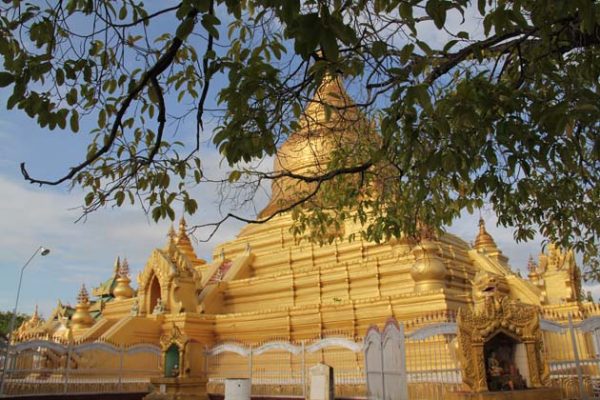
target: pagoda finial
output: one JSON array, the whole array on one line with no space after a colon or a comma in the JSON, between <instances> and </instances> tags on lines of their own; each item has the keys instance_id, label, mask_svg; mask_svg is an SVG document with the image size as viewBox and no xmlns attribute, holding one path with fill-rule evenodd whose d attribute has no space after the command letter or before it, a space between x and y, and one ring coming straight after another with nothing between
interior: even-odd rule
<instances>
[{"instance_id":1,"label":"pagoda finial","mask_svg":"<svg viewBox=\"0 0 600 400\"><path fill-rule=\"evenodd\" d=\"M484 219L480 216L479 223L479 232L475 240L474 247L476 249L496 249L497 247L495 242L491 235L487 231L485 227L485 223Z\"/></svg>"},{"instance_id":2,"label":"pagoda finial","mask_svg":"<svg viewBox=\"0 0 600 400\"><path fill-rule=\"evenodd\" d=\"M532 273L536 272L537 268L537 264L536 264L532 255L530 253L527 266L529 272Z\"/></svg>"},{"instance_id":3,"label":"pagoda finial","mask_svg":"<svg viewBox=\"0 0 600 400\"><path fill-rule=\"evenodd\" d=\"M130 272L128 262L126 258L124 258L119 270L119 277L126 278L128 278Z\"/></svg>"},{"instance_id":4,"label":"pagoda finial","mask_svg":"<svg viewBox=\"0 0 600 400\"><path fill-rule=\"evenodd\" d=\"M176 237L176 233L172 224L171 223L167 236L169 239L169 241L174 241Z\"/></svg>"},{"instance_id":5,"label":"pagoda finial","mask_svg":"<svg viewBox=\"0 0 600 400\"><path fill-rule=\"evenodd\" d=\"M113 291L113 294L117 300L130 299L134 294L134 290L130 287L130 283L129 274L130 272L128 263L126 258L124 258L119 272L119 276L116 281L117 283Z\"/></svg>"},{"instance_id":6,"label":"pagoda finial","mask_svg":"<svg viewBox=\"0 0 600 400\"><path fill-rule=\"evenodd\" d=\"M89 302L89 295L84 283L82 285L77 298L79 304L88 304Z\"/></svg>"},{"instance_id":7,"label":"pagoda finial","mask_svg":"<svg viewBox=\"0 0 600 400\"><path fill-rule=\"evenodd\" d=\"M182 216L179 223L179 235L185 234L186 233L187 225L185 218Z\"/></svg>"},{"instance_id":8,"label":"pagoda finial","mask_svg":"<svg viewBox=\"0 0 600 400\"><path fill-rule=\"evenodd\" d=\"M94 320L89 311L90 306L89 297L85 284L82 284L78 297L78 303L76 307L75 313L71 317L71 328L76 329L80 329L87 328L94 324Z\"/></svg>"},{"instance_id":9,"label":"pagoda finial","mask_svg":"<svg viewBox=\"0 0 600 400\"><path fill-rule=\"evenodd\" d=\"M37 303L35 306L34 312L31 318L32 321L36 321L40 319L38 305Z\"/></svg>"},{"instance_id":10,"label":"pagoda finial","mask_svg":"<svg viewBox=\"0 0 600 400\"><path fill-rule=\"evenodd\" d=\"M114 268L114 273L116 273L117 274L120 268L120 258L118 255L115 261Z\"/></svg>"}]
</instances>

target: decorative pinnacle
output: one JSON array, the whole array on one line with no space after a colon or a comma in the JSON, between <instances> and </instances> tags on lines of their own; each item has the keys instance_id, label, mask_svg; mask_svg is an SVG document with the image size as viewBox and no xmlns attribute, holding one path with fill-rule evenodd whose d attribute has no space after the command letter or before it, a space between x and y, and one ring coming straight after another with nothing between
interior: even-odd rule
<instances>
[{"instance_id":1,"label":"decorative pinnacle","mask_svg":"<svg viewBox=\"0 0 600 400\"><path fill-rule=\"evenodd\" d=\"M184 217L181 217L179 224L179 234L186 234L187 224Z\"/></svg>"},{"instance_id":2,"label":"decorative pinnacle","mask_svg":"<svg viewBox=\"0 0 600 400\"><path fill-rule=\"evenodd\" d=\"M125 257L123 261L121 264L119 271L119 277L124 278L128 278L130 272L128 262L126 258Z\"/></svg>"},{"instance_id":3,"label":"decorative pinnacle","mask_svg":"<svg viewBox=\"0 0 600 400\"><path fill-rule=\"evenodd\" d=\"M36 303L34 312L31 318L32 321L36 321L39 320L39 316L38 303L37 305Z\"/></svg>"},{"instance_id":4,"label":"decorative pinnacle","mask_svg":"<svg viewBox=\"0 0 600 400\"><path fill-rule=\"evenodd\" d=\"M530 273L536 272L537 266L532 255L530 255L528 261L527 267Z\"/></svg>"},{"instance_id":5,"label":"decorative pinnacle","mask_svg":"<svg viewBox=\"0 0 600 400\"><path fill-rule=\"evenodd\" d=\"M170 240L174 240L176 236L176 233L172 224L171 223L167 236Z\"/></svg>"},{"instance_id":6,"label":"decorative pinnacle","mask_svg":"<svg viewBox=\"0 0 600 400\"><path fill-rule=\"evenodd\" d=\"M120 258L118 255L115 261L114 268L114 272L118 274L120 267Z\"/></svg>"},{"instance_id":7,"label":"decorative pinnacle","mask_svg":"<svg viewBox=\"0 0 600 400\"><path fill-rule=\"evenodd\" d=\"M480 217L479 222L479 233L475 239L474 248L479 249L488 248L496 248L496 245L491 235L487 231L485 227L485 223L484 219Z\"/></svg>"},{"instance_id":8,"label":"decorative pinnacle","mask_svg":"<svg viewBox=\"0 0 600 400\"><path fill-rule=\"evenodd\" d=\"M89 302L89 295L84 283L82 285L77 298L79 304L88 304Z\"/></svg>"}]
</instances>

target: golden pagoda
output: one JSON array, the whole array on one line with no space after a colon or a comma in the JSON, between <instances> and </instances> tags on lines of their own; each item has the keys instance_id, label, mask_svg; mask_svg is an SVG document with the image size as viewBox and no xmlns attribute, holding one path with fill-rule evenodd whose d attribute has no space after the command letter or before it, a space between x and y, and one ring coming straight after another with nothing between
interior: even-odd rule
<instances>
[{"instance_id":1,"label":"golden pagoda","mask_svg":"<svg viewBox=\"0 0 600 400\"><path fill-rule=\"evenodd\" d=\"M186 221L182 218L177 232L171 227L165 247L153 250L137 279L137 293L129 285L128 272L117 259L112 277L93 292L101 306L96 307L98 315L91 319L90 300L81 295L75 313L68 316L68 325L78 342L101 340L120 345L130 345L141 341L160 345L165 351L175 345L186 352L178 363L179 378L195 379L198 387L205 387L204 349L217 343L235 341L253 345L275 339L294 342L336 335L359 341L371 325L382 325L392 316L399 321L413 321L428 316L430 322L447 320L449 316L482 302L490 282L494 282L494 289L511 299L537 307L550 319L565 321L569 312L584 317L598 311L580 298L580 274L572 253L550 246L547 254L540 255L538 266L531 261L529 279L520 278L481 221L474 245L452 234L428 235L420 243L399 240L377 243L363 240L347 241L336 240L321 246L299 240L290 232L294 222L290 212L275 214L312 189L311 185L284 175L273 181L272 198L260 215L273 217L264 223L247 225L231 240L216 246L210 263L198 258L186 231ZM339 78L325 80L306 109L296 131L280 148L274 163L275 172L289 172L300 175L319 174L328 164L332 150L344 143L357 150L355 156L360 157L360 144L371 139L364 134L368 125L346 93ZM63 326L60 313L54 313L45 326L45 335L54 336ZM360 232L361 226L348 220L342 228L346 236ZM30 322L19 331L36 332L38 324Z\"/></svg>"}]
</instances>

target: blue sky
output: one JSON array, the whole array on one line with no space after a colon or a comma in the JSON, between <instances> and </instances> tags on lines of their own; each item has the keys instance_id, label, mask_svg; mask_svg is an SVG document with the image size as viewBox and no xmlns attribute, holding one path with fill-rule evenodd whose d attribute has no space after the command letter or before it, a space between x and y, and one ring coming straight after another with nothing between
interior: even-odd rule
<instances>
[{"instance_id":1,"label":"blue sky","mask_svg":"<svg viewBox=\"0 0 600 400\"><path fill-rule=\"evenodd\" d=\"M13 309L20 267L41 244L52 250L48 256L35 258L25 272L19 310L30 314L37 303L46 317L59 299L66 303L74 303L79 287L83 282L89 288L97 285L110 275L116 256L128 258L134 279L143 267L153 248L164 246L169 222L154 223L139 207L106 208L90 215L85 222L74 223L80 214L77 208L82 203L83 195L79 188L69 191L67 187L37 187L24 182L19 170L19 164L25 161L31 174L36 177L53 178L63 175L68 167L84 158L88 140L84 126L79 134L75 135L68 131L42 129L18 110L6 111L7 90L0 90L0 197L0 225L3 233L0 237L0 310ZM529 254L537 255L540 250L540 239L524 244L516 244L509 229L497 228L495 216L491 212L483 211L488 229L515 269L524 271ZM220 212L218 206L219 197L215 187L198 188L195 194L201 211L189 219L189 223L198 224L214 221ZM194 244L199 257L209 260L216 244L233 238L243 224L233 221L223 225L210 242ZM216 176L227 172L217 151L208 143L214 126L209 125L201 152L205 168ZM448 230L468 241L473 240L477 232L477 215L468 215L459 220ZM445 34L432 28L425 36L429 44L446 40ZM256 201L256 207L260 210L267 200L264 196ZM185 125L181 130L185 136L190 127ZM600 292L595 285L594 294ZM264 163L270 165L271 159Z\"/></svg>"}]
</instances>

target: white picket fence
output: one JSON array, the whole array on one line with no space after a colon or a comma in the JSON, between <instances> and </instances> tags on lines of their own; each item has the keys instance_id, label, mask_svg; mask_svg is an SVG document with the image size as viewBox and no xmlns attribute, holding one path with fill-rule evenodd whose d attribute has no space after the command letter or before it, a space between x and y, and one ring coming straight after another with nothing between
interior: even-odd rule
<instances>
[{"instance_id":1,"label":"white picket fence","mask_svg":"<svg viewBox=\"0 0 600 400\"><path fill-rule=\"evenodd\" d=\"M100 342L87 343L76 345L66 345L46 340L33 340L11 346L9 350L9 363L4 378L4 395L40 395L66 393L93 393L140 392L148 391L150 378L161 375L161 350L158 346L150 344L138 344L127 347L119 347L108 343ZM144 369L132 368L132 365L144 365Z\"/></svg>"}]
</instances>

